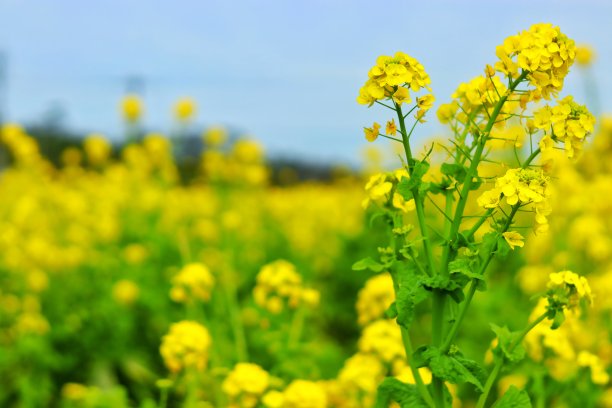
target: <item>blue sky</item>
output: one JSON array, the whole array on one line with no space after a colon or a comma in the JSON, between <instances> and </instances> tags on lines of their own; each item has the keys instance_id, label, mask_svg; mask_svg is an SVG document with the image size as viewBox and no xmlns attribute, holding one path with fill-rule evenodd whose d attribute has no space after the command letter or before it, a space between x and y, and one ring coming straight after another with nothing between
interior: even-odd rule
<instances>
[{"instance_id":1,"label":"blue sky","mask_svg":"<svg viewBox=\"0 0 612 408\"><path fill-rule=\"evenodd\" d=\"M8 116L11 121L33 122L56 101L67 111L67 125L80 131L98 131L117 138L123 127L117 109L128 75L140 75L145 81L146 127L167 132L172 126L170 107L179 96L191 96L199 102L199 113L195 126L224 123L260 139L271 154L357 163L365 145L361 128L375 120L383 122L388 116L382 109L357 106L355 97L377 55L403 50L421 61L430 75L438 103L447 100L457 84L481 73L485 64L495 62L494 48L506 37L539 22L553 22L578 43L587 43L596 48L598 56L592 71L600 86L601 106L604 111L612 112L612 77L604 75L612 63L612 1L391 1L383 2L316 0L304 1L166 1L152 0L58 1L0 0L0 48L9 56ZM575 68L566 82L566 90L580 101L585 99L581 74ZM433 119L418 130L421 139L442 131Z\"/></svg>"}]
</instances>

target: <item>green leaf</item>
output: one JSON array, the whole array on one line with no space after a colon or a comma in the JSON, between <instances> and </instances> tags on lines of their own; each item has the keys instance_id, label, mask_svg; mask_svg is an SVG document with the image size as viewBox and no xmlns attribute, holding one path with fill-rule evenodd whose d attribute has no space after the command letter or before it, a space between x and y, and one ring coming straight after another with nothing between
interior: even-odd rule
<instances>
[{"instance_id":1,"label":"green leaf","mask_svg":"<svg viewBox=\"0 0 612 408\"><path fill-rule=\"evenodd\" d=\"M406 270L398 274L398 286L399 286L396 299L397 317L397 323L408 330L413 321L415 316L415 309L416 305L426 299L430 295L422 286L420 277L414 274L414 271L410 270Z\"/></svg>"},{"instance_id":2,"label":"green leaf","mask_svg":"<svg viewBox=\"0 0 612 408\"><path fill-rule=\"evenodd\" d=\"M384 265L376 261L370 257L368 257L356 262L352 265L352 270L362 270L369 269L375 272L379 272L383 270L385 267Z\"/></svg>"},{"instance_id":3,"label":"green leaf","mask_svg":"<svg viewBox=\"0 0 612 408\"><path fill-rule=\"evenodd\" d=\"M386 377L380 384L378 387L377 397L376 401L375 408L388 408L391 402L398 402L401 408L427 408L428 406L421 397L416 386L417 385L408 384L404 383L393 377Z\"/></svg>"},{"instance_id":4,"label":"green leaf","mask_svg":"<svg viewBox=\"0 0 612 408\"><path fill-rule=\"evenodd\" d=\"M461 364L471 372L479 381L482 384L486 383L487 377L488 379L488 374L484 367L475 361L471 360L460 355L455 355L454 358Z\"/></svg>"},{"instance_id":5,"label":"green leaf","mask_svg":"<svg viewBox=\"0 0 612 408\"><path fill-rule=\"evenodd\" d=\"M457 258L449 263L449 272L453 280L461 281L462 280L453 277L453 275L459 275L470 280L477 280L478 282L477 289L481 291L486 290L486 282L483 275L476 272L474 266L476 262L474 259L462 258Z\"/></svg>"},{"instance_id":6,"label":"green leaf","mask_svg":"<svg viewBox=\"0 0 612 408\"><path fill-rule=\"evenodd\" d=\"M496 325L491 323L490 326L493 331L496 335L498 339L498 350L501 350L505 358L512 362L517 362L522 360L525 356L525 351L524 347L520 344L516 345L511 351L509 346L520 336L520 332L511 332L506 326L502 327Z\"/></svg>"},{"instance_id":7,"label":"green leaf","mask_svg":"<svg viewBox=\"0 0 612 408\"><path fill-rule=\"evenodd\" d=\"M531 408L532 406L528 395L525 390L519 391L515 386L511 386L502 397L494 404L493 408Z\"/></svg>"},{"instance_id":8,"label":"green leaf","mask_svg":"<svg viewBox=\"0 0 612 408\"><path fill-rule=\"evenodd\" d=\"M430 167L430 165L427 161L423 160L424 161L414 161L414 166L413 171L411 176L412 178L416 178L420 180L426 174Z\"/></svg>"},{"instance_id":9,"label":"green leaf","mask_svg":"<svg viewBox=\"0 0 612 408\"><path fill-rule=\"evenodd\" d=\"M398 312L396 302L393 302L387 309L384 313L387 318L392 319L397 317L398 316Z\"/></svg>"},{"instance_id":10,"label":"green leaf","mask_svg":"<svg viewBox=\"0 0 612 408\"><path fill-rule=\"evenodd\" d=\"M463 301L464 297L463 288L465 286L465 282L460 282L456 280L441 276L442 275L437 275L430 277L422 277L422 284L424 288L430 291L436 290L446 292L450 296L458 303Z\"/></svg>"},{"instance_id":11,"label":"green leaf","mask_svg":"<svg viewBox=\"0 0 612 408\"><path fill-rule=\"evenodd\" d=\"M425 192L430 188L429 183L422 183L422 179L429 169L430 166L428 162L424 161L416 161L412 160L413 166L411 177L403 177L399 182L395 190L405 199L408 200L414 198L414 192L418 191Z\"/></svg>"},{"instance_id":12,"label":"green leaf","mask_svg":"<svg viewBox=\"0 0 612 408\"><path fill-rule=\"evenodd\" d=\"M451 177L458 181L458 182L463 183L465 179L467 172L467 168L463 165L451 163L443 163L441 166L441 173L449 177Z\"/></svg>"},{"instance_id":13,"label":"green leaf","mask_svg":"<svg viewBox=\"0 0 612 408\"><path fill-rule=\"evenodd\" d=\"M442 354L438 348L426 346L416 350L413 356L416 366L428 366L434 376L445 381L455 384L469 383L474 385L478 390L483 391L483 386L481 381L472 371L477 372L478 376L482 376L476 363L459 356L450 356L446 354Z\"/></svg>"}]
</instances>

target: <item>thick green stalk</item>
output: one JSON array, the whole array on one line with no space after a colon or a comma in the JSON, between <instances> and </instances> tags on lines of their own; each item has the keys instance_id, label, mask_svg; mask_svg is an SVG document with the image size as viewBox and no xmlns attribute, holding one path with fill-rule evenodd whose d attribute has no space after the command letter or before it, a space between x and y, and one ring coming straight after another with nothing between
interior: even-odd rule
<instances>
[{"instance_id":1,"label":"thick green stalk","mask_svg":"<svg viewBox=\"0 0 612 408\"><path fill-rule=\"evenodd\" d=\"M483 393L481 395L475 408L483 408L486 403L489 394L501 370L505 360L503 354L497 361L485 384ZM509 346L507 351L511 353L522 341L527 334L540 323L547 318L548 312L545 312L525 328L513 342Z\"/></svg>"},{"instance_id":2,"label":"thick green stalk","mask_svg":"<svg viewBox=\"0 0 612 408\"><path fill-rule=\"evenodd\" d=\"M423 381L419 371L413 361L412 356L414 351L411 342L409 330L402 326L400 326L402 339L408 362L410 368L420 395L427 404L431 407L435 407L433 400ZM397 298L399 287L398 280L395 272L391 271L395 296ZM394 251L397 251L397 237L393 234L391 234L391 243ZM399 222L397 218L393 220L393 226Z\"/></svg>"},{"instance_id":3,"label":"thick green stalk","mask_svg":"<svg viewBox=\"0 0 612 408\"><path fill-rule=\"evenodd\" d=\"M405 348L409 365L415 381L417 387L421 396L426 403L431 407L435 407L434 402L425 385L416 366L413 361L411 357L414 351L412 345L409 331L405 328L401 326L401 331L403 343Z\"/></svg>"},{"instance_id":4,"label":"thick green stalk","mask_svg":"<svg viewBox=\"0 0 612 408\"><path fill-rule=\"evenodd\" d=\"M423 201L417 189L413 193L419 226L423 240L423 244L425 255L427 262L426 269L430 275L435 275L435 265L433 256L433 252L429 238L424 213ZM435 292L433 302L432 339L435 342L441 340L441 332L443 321L444 297L439 293ZM406 128L404 116L400 104L395 104L404 150L408 164L408 172L412 176L413 169L413 158L409 140L409 135ZM433 398L435 407L444 407L444 398L441 381L435 378L433 378L434 392ZM407 359L411 360L412 355L410 354ZM411 132L414 128L413 125Z\"/></svg>"}]
</instances>

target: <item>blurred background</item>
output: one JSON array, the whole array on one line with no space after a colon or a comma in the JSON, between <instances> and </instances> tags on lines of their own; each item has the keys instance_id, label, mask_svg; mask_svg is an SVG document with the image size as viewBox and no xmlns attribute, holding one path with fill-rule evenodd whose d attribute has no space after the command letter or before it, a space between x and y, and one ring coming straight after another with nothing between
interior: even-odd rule
<instances>
[{"instance_id":1,"label":"blurred background","mask_svg":"<svg viewBox=\"0 0 612 408\"><path fill-rule=\"evenodd\" d=\"M0 113L5 120L31 125L59 128L76 137L97 131L118 142L125 133L117 105L126 92L140 95L146 108L141 122L145 128L169 133L173 128L172 106L178 97L191 96L198 104L195 126L221 124L260 139L270 156L358 166L365 141L361 127L379 118L380 109L366 109L355 102L356 95L377 55L403 50L421 61L432 78L432 88L439 104L448 101L457 84L480 74L484 65L495 58L494 50L502 39L536 22L550 22L558 25L579 44L587 43L596 50L597 63L591 68L599 86L596 110L612 111L612 78L605 69L612 64L612 52L607 44L611 29L612 2L604 1L427 1L419 2L391 1L379 6L365 1L323 1L295 2L273 1L208 1L110 0L105 2L1 0L0 5ZM569 75L564 92L583 102L586 97L581 75ZM433 119L419 130L419 137L429 137L443 130Z\"/></svg>"}]
</instances>

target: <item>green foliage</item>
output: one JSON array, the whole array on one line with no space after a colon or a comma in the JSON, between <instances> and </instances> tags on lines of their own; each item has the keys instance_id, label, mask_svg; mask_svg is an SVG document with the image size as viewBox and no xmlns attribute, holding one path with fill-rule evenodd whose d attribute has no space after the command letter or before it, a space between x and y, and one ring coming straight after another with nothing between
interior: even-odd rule
<instances>
[{"instance_id":1,"label":"green foliage","mask_svg":"<svg viewBox=\"0 0 612 408\"><path fill-rule=\"evenodd\" d=\"M528 395L525 390L519 391L515 386L511 386L497 403L492 407L497 408L531 408L532 406Z\"/></svg>"},{"instance_id":2,"label":"green foliage","mask_svg":"<svg viewBox=\"0 0 612 408\"><path fill-rule=\"evenodd\" d=\"M482 380L484 377L484 370L475 362L465 358L459 354L450 355L442 353L439 348L432 346L424 346L416 350L413 357L417 366L421 367L426 366L431 369L433 376L445 381L455 384L469 383L475 386L479 391L483 390Z\"/></svg>"},{"instance_id":3,"label":"green foliage","mask_svg":"<svg viewBox=\"0 0 612 408\"><path fill-rule=\"evenodd\" d=\"M490 324L491 328L497 336L498 342L498 346L496 350L500 350L504 358L511 362L517 362L522 360L525 356L525 349L517 340L521 334L520 332L512 332L506 327L500 327L494 324Z\"/></svg>"},{"instance_id":4,"label":"green foliage","mask_svg":"<svg viewBox=\"0 0 612 408\"><path fill-rule=\"evenodd\" d=\"M419 394L417 387L414 385L404 383L393 377L386 377L381 383L378 388L376 403L375 408L388 408L391 402L398 402L401 408L427 408L428 406L423 400Z\"/></svg>"}]
</instances>

